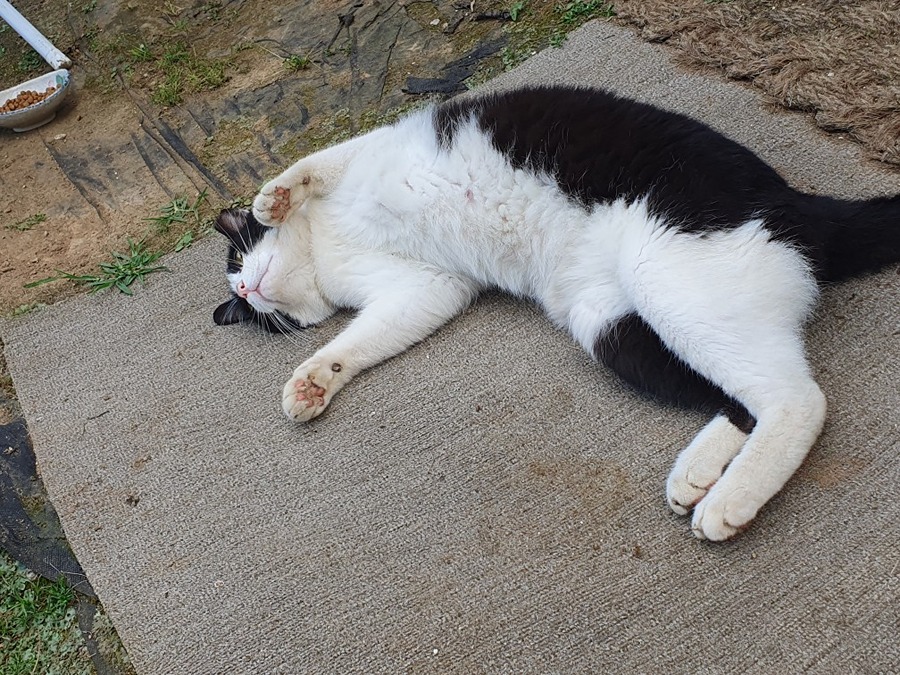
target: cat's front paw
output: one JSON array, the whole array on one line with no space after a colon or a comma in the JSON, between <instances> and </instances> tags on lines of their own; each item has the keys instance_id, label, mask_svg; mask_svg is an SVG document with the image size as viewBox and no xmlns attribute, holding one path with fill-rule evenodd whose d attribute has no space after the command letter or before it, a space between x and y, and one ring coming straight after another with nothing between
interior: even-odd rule
<instances>
[{"instance_id":1,"label":"cat's front paw","mask_svg":"<svg viewBox=\"0 0 900 675\"><path fill-rule=\"evenodd\" d=\"M297 421L308 421L322 413L338 390L343 386L344 382L341 377L341 364L324 362L314 357L297 368L292 376L285 385L283 390L282 405L285 414L290 418Z\"/></svg>"},{"instance_id":2,"label":"cat's front paw","mask_svg":"<svg viewBox=\"0 0 900 675\"><path fill-rule=\"evenodd\" d=\"M253 215L262 224L270 227L277 226L286 221L291 213L308 199L321 190L321 181L311 174L293 168L280 176L264 185L255 198L253 204Z\"/></svg>"},{"instance_id":3,"label":"cat's front paw","mask_svg":"<svg viewBox=\"0 0 900 675\"><path fill-rule=\"evenodd\" d=\"M745 489L728 490L717 484L709 492L695 507L692 520L692 532L697 538L718 541L726 540L744 530L756 515L759 507Z\"/></svg>"},{"instance_id":4,"label":"cat's front paw","mask_svg":"<svg viewBox=\"0 0 900 675\"><path fill-rule=\"evenodd\" d=\"M291 189L269 182L253 200L253 215L261 224L271 227L280 225L287 217L292 205L291 198Z\"/></svg>"}]
</instances>

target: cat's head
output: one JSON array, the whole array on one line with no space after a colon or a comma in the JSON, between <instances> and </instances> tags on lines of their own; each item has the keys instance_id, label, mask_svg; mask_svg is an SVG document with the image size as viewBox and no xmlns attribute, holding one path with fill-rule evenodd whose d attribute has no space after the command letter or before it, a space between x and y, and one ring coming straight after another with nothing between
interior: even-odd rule
<instances>
[{"instance_id":1,"label":"cat's head","mask_svg":"<svg viewBox=\"0 0 900 675\"><path fill-rule=\"evenodd\" d=\"M226 209L221 212L215 222L215 229L228 238L229 244L226 265L226 275L233 297L216 308L212 317L217 325L228 325L236 323L250 323L274 333L286 333L318 323L332 315L335 309L319 292L316 282L314 266L309 248L308 234L292 227L271 228L260 224L248 209Z\"/></svg>"}]
</instances>

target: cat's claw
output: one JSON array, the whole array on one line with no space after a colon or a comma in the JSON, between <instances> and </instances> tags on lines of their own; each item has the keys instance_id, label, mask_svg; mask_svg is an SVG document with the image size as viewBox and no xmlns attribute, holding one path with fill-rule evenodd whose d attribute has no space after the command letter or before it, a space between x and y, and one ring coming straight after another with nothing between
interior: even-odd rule
<instances>
[{"instance_id":1,"label":"cat's claw","mask_svg":"<svg viewBox=\"0 0 900 675\"><path fill-rule=\"evenodd\" d=\"M285 413L291 419L302 422L309 421L323 412L333 396L343 384L338 375L340 368L335 370L336 363L326 367L315 359L311 359L297 368L292 376L283 389L282 406Z\"/></svg>"}]
</instances>

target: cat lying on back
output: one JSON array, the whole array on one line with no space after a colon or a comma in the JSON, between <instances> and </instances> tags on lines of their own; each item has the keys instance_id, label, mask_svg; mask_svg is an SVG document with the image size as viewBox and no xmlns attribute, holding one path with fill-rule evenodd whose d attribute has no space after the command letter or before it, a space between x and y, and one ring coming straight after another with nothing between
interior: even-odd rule
<instances>
[{"instance_id":1,"label":"cat lying on back","mask_svg":"<svg viewBox=\"0 0 900 675\"><path fill-rule=\"evenodd\" d=\"M680 515L693 510L692 530L697 537L723 541L745 526L798 468L822 429L827 403L805 359L802 330L822 284L861 274L900 260L900 197L850 201L799 193L750 151L694 120L595 90L550 87L450 101L302 159L262 188L250 211L231 210L221 213L216 227L232 241L227 275L234 297L214 312L217 324L253 321L275 331L317 324L343 306L361 310L344 331L297 368L283 390L282 406L289 417L304 422L316 417L356 374L404 351L466 308L483 288L497 288L539 303L553 322L566 328L580 345L638 389L665 401L713 412L716 416L678 456L667 482L667 503Z\"/></svg>"}]
</instances>

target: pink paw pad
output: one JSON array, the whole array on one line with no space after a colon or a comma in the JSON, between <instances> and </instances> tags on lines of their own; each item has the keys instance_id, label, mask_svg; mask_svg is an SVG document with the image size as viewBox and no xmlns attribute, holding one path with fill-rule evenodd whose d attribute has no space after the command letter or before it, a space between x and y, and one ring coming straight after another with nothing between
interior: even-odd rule
<instances>
[{"instance_id":1,"label":"pink paw pad","mask_svg":"<svg viewBox=\"0 0 900 675\"><path fill-rule=\"evenodd\" d=\"M280 221L284 220L290 207L290 189L278 186L274 190L274 198L275 202L270 209L270 213L273 219Z\"/></svg>"},{"instance_id":2,"label":"pink paw pad","mask_svg":"<svg viewBox=\"0 0 900 675\"><path fill-rule=\"evenodd\" d=\"M308 380L300 380L295 383L295 387L297 394L297 400L305 402L307 408L315 406L324 406L324 402L325 388L316 385Z\"/></svg>"}]
</instances>

